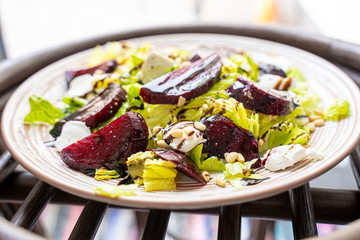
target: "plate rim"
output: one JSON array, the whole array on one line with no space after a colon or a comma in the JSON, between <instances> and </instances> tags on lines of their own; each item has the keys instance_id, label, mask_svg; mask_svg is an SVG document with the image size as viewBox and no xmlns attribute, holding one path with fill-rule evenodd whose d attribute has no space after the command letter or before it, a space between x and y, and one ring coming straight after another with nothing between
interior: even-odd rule
<instances>
[{"instance_id":1,"label":"plate rim","mask_svg":"<svg viewBox=\"0 0 360 240\"><path fill-rule=\"evenodd\" d=\"M158 199L157 205L153 202L148 206L138 199L134 199L133 197L121 197L121 200L108 198L92 193L89 198L118 205L135 206L143 208L162 208L180 209L191 208L201 208L203 201L199 201L195 203L188 205L175 202L169 206L165 204L169 202L168 198L162 199ZM285 44L258 38L226 34L210 33L177 33L175 34L170 34L150 35L143 37L138 37L133 39L138 39L164 35L199 35L208 34L212 35L233 36L231 37L250 39L256 39L256 41L269 44L270 43L280 46L296 50L312 56L314 58L329 65L329 64L339 73L345 77L347 83L356 87L358 94L359 92L358 87L350 77L339 68L330 62L314 54L304 50L291 46ZM83 195L89 196L88 191L83 191L83 193L79 195L79 189L74 187L72 188L68 186L58 187L59 186L57 181L47 178L37 172L35 173L22 164L21 155L13 148L11 143L7 137L8 131L5 126L6 114L3 114L2 118L1 127L5 143L7 147L17 161L26 169L40 179L60 189L78 196L87 198ZM230 195L229 198L234 198L233 200L227 199L226 204L219 204L219 198L207 197L207 203L204 207L226 205L236 203L245 202L267 197L285 191L303 184L305 182L300 182L297 184L292 184L291 188L289 188L287 184L281 185L281 191L278 190L274 193L273 189L263 190L263 196L253 197L246 200L240 201L233 196L235 195ZM356 137L347 150L341 153L338 161L327 162L326 168L323 166L310 174L306 174L308 181L324 173L336 165L354 149L360 139L360 133L359 131ZM4 109L4 113L9 112L10 105L18 92L28 82L28 78L11 96ZM53 63L42 69L31 76L30 78L39 73L65 59L73 57L74 55L81 54L86 51L90 51L94 48L90 48L90 49L82 51L78 53L72 54ZM299 181L306 177L303 177L297 180ZM180 206L174 206L178 204ZM126 40L131 41L132 39Z\"/></svg>"}]
</instances>

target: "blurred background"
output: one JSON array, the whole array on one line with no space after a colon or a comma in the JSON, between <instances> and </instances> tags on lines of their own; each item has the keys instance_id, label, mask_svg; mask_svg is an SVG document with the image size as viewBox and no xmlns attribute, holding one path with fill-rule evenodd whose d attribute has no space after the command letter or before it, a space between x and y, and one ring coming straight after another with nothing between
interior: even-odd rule
<instances>
[{"instance_id":1,"label":"blurred background","mask_svg":"<svg viewBox=\"0 0 360 240\"><path fill-rule=\"evenodd\" d=\"M246 24L267 25L321 35L360 44L360 1L352 0L192 0L76 0L49 1L45 0L0 0L0 21L1 31L6 52L8 58L17 58L33 52L57 45L93 36L124 30L165 25L209 23L222 24ZM172 214L168 230L167 239L217 239L217 217L200 215ZM67 239L71 232L82 210L81 206L68 206L48 205L41 217L41 224L42 228L37 230L54 239ZM139 235L135 212L128 210L109 209L95 239L137 239ZM350 171L348 158L332 170L311 182L311 186L322 187L333 187L349 189L357 189L352 174L345 174ZM265 239L293 239L291 223L284 221L267 222L267 233ZM252 239L256 234L250 230L259 223L257 220L244 218L242 225L242 239ZM320 236L343 226L321 224L317 226Z\"/></svg>"}]
</instances>

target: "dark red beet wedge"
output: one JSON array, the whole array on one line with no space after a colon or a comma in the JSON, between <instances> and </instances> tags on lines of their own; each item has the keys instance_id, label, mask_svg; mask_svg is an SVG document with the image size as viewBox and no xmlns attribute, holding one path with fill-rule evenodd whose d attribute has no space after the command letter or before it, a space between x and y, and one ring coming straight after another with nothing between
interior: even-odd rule
<instances>
[{"instance_id":1,"label":"dark red beet wedge","mask_svg":"<svg viewBox=\"0 0 360 240\"><path fill-rule=\"evenodd\" d=\"M252 165L253 168L260 167L260 158L258 151L258 145L256 140L253 134L247 130L241 128L236 125L228 118L224 116L220 115L214 115L200 121L206 126L204 135L207 140L203 146L203 152L213 156L217 156L223 158L225 153L235 152L241 153L244 157L245 161L249 161L255 158L259 159L257 162Z\"/></svg>"},{"instance_id":2,"label":"dark red beet wedge","mask_svg":"<svg viewBox=\"0 0 360 240\"><path fill-rule=\"evenodd\" d=\"M186 99L190 99L198 96L208 91L219 79L222 63L221 57L216 53L215 53L205 58L196 61L190 65L164 75L144 85L141 89L141 95L143 98L144 102L155 104L177 104L180 97L181 96Z\"/></svg>"},{"instance_id":3,"label":"dark red beet wedge","mask_svg":"<svg viewBox=\"0 0 360 240\"><path fill-rule=\"evenodd\" d=\"M184 154L179 152L172 149L162 148L156 148L150 150L163 159L171 162L175 164L176 165L178 170L184 174L199 182L203 185L207 185L199 170L197 167L189 157Z\"/></svg>"},{"instance_id":4,"label":"dark red beet wedge","mask_svg":"<svg viewBox=\"0 0 360 240\"><path fill-rule=\"evenodd\" d=\"M285 72L280 68L274 65L270 64L259 64L260 75L270 74L273 75L277 75L281 77L286 78L287 76Z\"/></svg>"},{"instance_id":5,"label":"dark red beet wedge","mask_svg":"<svg viewBox=\"0 0 360 240\"><path fill-rule=\"evenodd\" d=\"M76 170L94 169L102 167L116 168L125 164L126 160L130 155L141 151L145 151L148 143L148 128L144 120L139 113L128 112L115 120L103 128L87 137L78 141L63 149L60 154L63 161L70 167Z\"/></svg>"},{"instance_id":6,"label":"dark red beet wedge","mask_svg":"<svg viewBox=\"0 0 360 240\"><path fill-rule=\"evenodd\" d=\"M72 80L76 77L86 74L88 74L93 75L96 70L101 70L105 73L113 73L116 68L118 64L116 60L109 60L97 66L91 68L74 71L73 70L67 71L65 73L65 79L68 85L69 85Z\"/></svg>"},{"instance_id":7,"label":"dark red beet wedge","mask_svg":"<svg viewBox=\"0 0 360 240\"><path fill-rule=\"evenodd\" d=\"M246 109L254 110L254 111L268 115L277 115L284 116L290 114L294 110L295 106L292 97L290 97L288 93L284 91L279 91L271 89L264 89L258 84L244 78L245 77L240 76L235 83L228 87L226 91L229 95L231 97L242 103Z\"/></svg>"},{"instance_id":8,"label":"dark red beet wedge","mask_svg":"<svg viewBox=\"0 0 360 240\"><path fill-rule=\"evenodd\" d=\"M109 85L106 89L87 104L82 107L72 114L61 120L56 123L50 133L53 137L57 137L60 135L63 125L68 121L72 120L85 122L87 126L91 128L95 128L115 115L121 106L126 100L127 93L118 83L114 82L109 84Z\"/></svg>"}]
</instances>

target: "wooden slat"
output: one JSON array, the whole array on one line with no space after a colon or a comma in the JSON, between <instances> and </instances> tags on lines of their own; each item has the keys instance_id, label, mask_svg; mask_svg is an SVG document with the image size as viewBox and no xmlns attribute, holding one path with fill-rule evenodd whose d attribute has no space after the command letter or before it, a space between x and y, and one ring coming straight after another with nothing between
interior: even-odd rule
<instances>
[{"instance_id":1,"label":"wooden slat","mask_svg":"<svg viewBox=\"0 0 360 240\"><path fill-rule=\"evenodd\" d=\"M316 222L336 224L346 224L360 218L360 195L358 191L352 190L335 189L313 188L311 190L316 218ZM286 192L271 197L242 204L242 217L249 217L287 220L291 219L291 214L289 200L289 194ZM37 182L37 178L26 172L21 173L17 172L9 177L0 188L0 203L14 203L21 204ZM50 203L56 204L85 205L86 200L56 189L55 194ZM178 212L206 214L211 214L215 215L219 214L219 208L207 208L209 209L185 210L172 210ZM109 206L118 208L120 206ZM139 210L146 211L144 209Z\"/></svg>"},{"instance_id":2,"label":"wooden slat","mask_svg":"<svg viewBox=\"0 0 360 240\"><path fill-rule=\"evenodd\" d=\"M108 205L104 203L93 201L88 201L85 206L68 240L90 240L94 238L103 218L106 211L108 207ZM114 239L116 239L120 236L114 236Z\"/></svg>"},{"instance_id":3,"label":"wooden slat","mask_svg":"<svg viewBox=\"0 0 360 240\"><path fill-rule=\"evenodd\" d=\"M231 239L236 240L240 240L241 236L241 205L232 205L230 206L226 206L220 207L219 221L218 226L218 239L221 240L226 240Z\"/></svg>"},{"instance_id":4,"label":"wooden slat","mask_svg":"<svg viewBox=\"0 0 360 240\"><path fill-rule=\"evenodd\" d=\"M10 153L7 151L0 156L0 184L12 173L18 164L12 157Z\"/></svg>"},{"instance_id":5,"label":"wooden slat","mask_svg":"<svg viewBox=\"0 0 360 240\"><path fill-rule=\"evenodd\" d=\"M15 225L31 230L38 219L43 210L46 206L52 197L54 193L55 188L41 181L39 181L32 190L23 203L12 219L11 222Z\"/></svg>"},{"instance_id":6,"label":"wooden slat","mask_svg":"<svg viewBox=\"0 0 360 240\"><path fill-rule=\"evenodd\" d=\"M292 222L294 237L296 239L300 239L317 235L317 230L313 204L310 189L309 182L299 187L291 190L289 190L290 205L291 207L292 218Z\"/></svg>"},{"instance_id":7,"label":"wooden slat","mask_svg":"<svg viewBox=\"0 0 360 240\"><path fill-rule=\"evenodd\" d=\"M144 232L142 236L142 240L150 240L155 239L159 240L161 239L165 239L165 237L169 220L170 216L170 211L168 210L150 210L145 228Z\"/></svg>"}]
</instances>

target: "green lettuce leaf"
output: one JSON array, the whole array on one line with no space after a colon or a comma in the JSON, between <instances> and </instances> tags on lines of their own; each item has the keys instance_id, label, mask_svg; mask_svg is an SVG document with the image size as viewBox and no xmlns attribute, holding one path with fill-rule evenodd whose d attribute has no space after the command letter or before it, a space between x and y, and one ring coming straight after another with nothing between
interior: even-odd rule
<instances>
[{"instance_id":1,"label":"green lettuce leaf","mask_svg":"<svg viewBox=\"0 0 360 240\"><path fill-rule=\"evenodd\" d=\"M299 95L305 95L308 91L308 85L302 73L298 68L294 67L290 69L289 69L287 73L287 77L293 79L291 80L295 82L294 86L289 88L288 90L290 90L294 92Z\"/></svg>"},{"instance_id":2,"label":"green lettuce leaf","mask_svg":"<svg viewBox=\"0 0 360 240\"><path fill-rule=\"evenodd\" d=\"M61 109L55 107L48 101L38 96L32 95L29 99L30 106L31 110L29 114L25 116L24 121L26 123L47 123L51 125L54 125L57 121L65 116Z\"/></svg>"},{"instance_id":3,"label":"green lettuce leaf","mask_svg":"<svg viewBox=\"0 0 360 240\"><path fill-rule=\"evenodd\" d=\"M95 193L99 195L101 195L113 198L117 198L121 196L133 196L137 195L135 193L137 188L136 184L126 185L116 186L108 184L104 184L94 189Z\"/></svg>"},{"instance_id":4,"label":"green lettuce leaf","mask_svg":"<svg viewBox=\"0 0 360 240\"><path fill-rule=\"evenodd\" d=\"M256 82L257 82L259 69L257 64L250 58L250 56L245 53L241 55L239 54L232 55L228 60L229 61L224 61L224 64L223 73L237 73L242 75Z\"/></svg>"},{"instance_id":5,"label":"green lettuce leaf","mask_svg":"<svg viewBox=\"0 0 360 240\"><path fill-rule=\"evenodd\" d=\"M282 145L295 144L299 144L303 145L307 143L309 141L310 137L309 133L305 130L298 127L293 127L295 126L291 123L287 122L283 122L283 123L276 125L278 126L269 130L264 138L266 146L266 149L262 149L262 151Z\"/></svg>"},{"instance_id":6,"label":"green lettuce leaf","mask_svg":"<svg viewBox=\"0 0 360 240\"><path fill-rule=\"evenodd\" d=\"M325 113L325 119L327 120L331 120L338 121L347 117L350 116L350 110L349 103L347 100L341 99L339 99L335 101L335 102Z\"/></svg>"},{"instance_id":7,"label":"green lettuce leaf","mask_svg":"<svg viewBox=\"0 0 360 240\"><path fill-rule=\"evenodd\" d=\"M86 99L77 97L64 97L62 100L64 103L68 105L68 106L65 110L66 112L70 114L73 113L83 106L87 104L89 102Z\"/></svg>"},{"instance_id":8,"label":"green lettuce leaf","mask_svg":"<svg viewBox=\"0 0 360 240\"><path fill-rule=\"evenodd\" d=\"M213 108L212 114L216 114L225 110L223 115L231 119L236 125L253 133L256 138L259 136L259 128L260 130L259 121L259 116L251 111L244 108L243 104L239 102L232 98L228 99L229 100L223 99L217 99L219 100L209 99L207 102L208 105Z\"/></svg>"},{"instance_id":9,"label":"green lettuce leaf","mask_svg":"<svg viewBox=\"0 0 360 240\"><path fill-rule=\"evenodd\" d=\"M255 174L251 171L251 165L255 163L258 159L254 159L252 160L247 162L241 163L240 162L230 163L225 164L225 168L224 175L225 179L234 187L239 189L243 187L244 187L241 180L244 178L259 179L261 179L261 175Z\"/></svg>"},{"instance_id":10,"label":"green lettuce leaf","mask_svg":"<svg viewBox=\"0 0 360 240\"><path fill-rule=\"evenodd\" d=\"M225 166L222 160L223 159L221 159L217 157L213 157L207 158L207 154L202 154L203 144L199 144L199 145L187 153L187 154L193 161L198 168L202 170L211 171L223 171L225 170Z\"/></svg>"}]
</instances>

